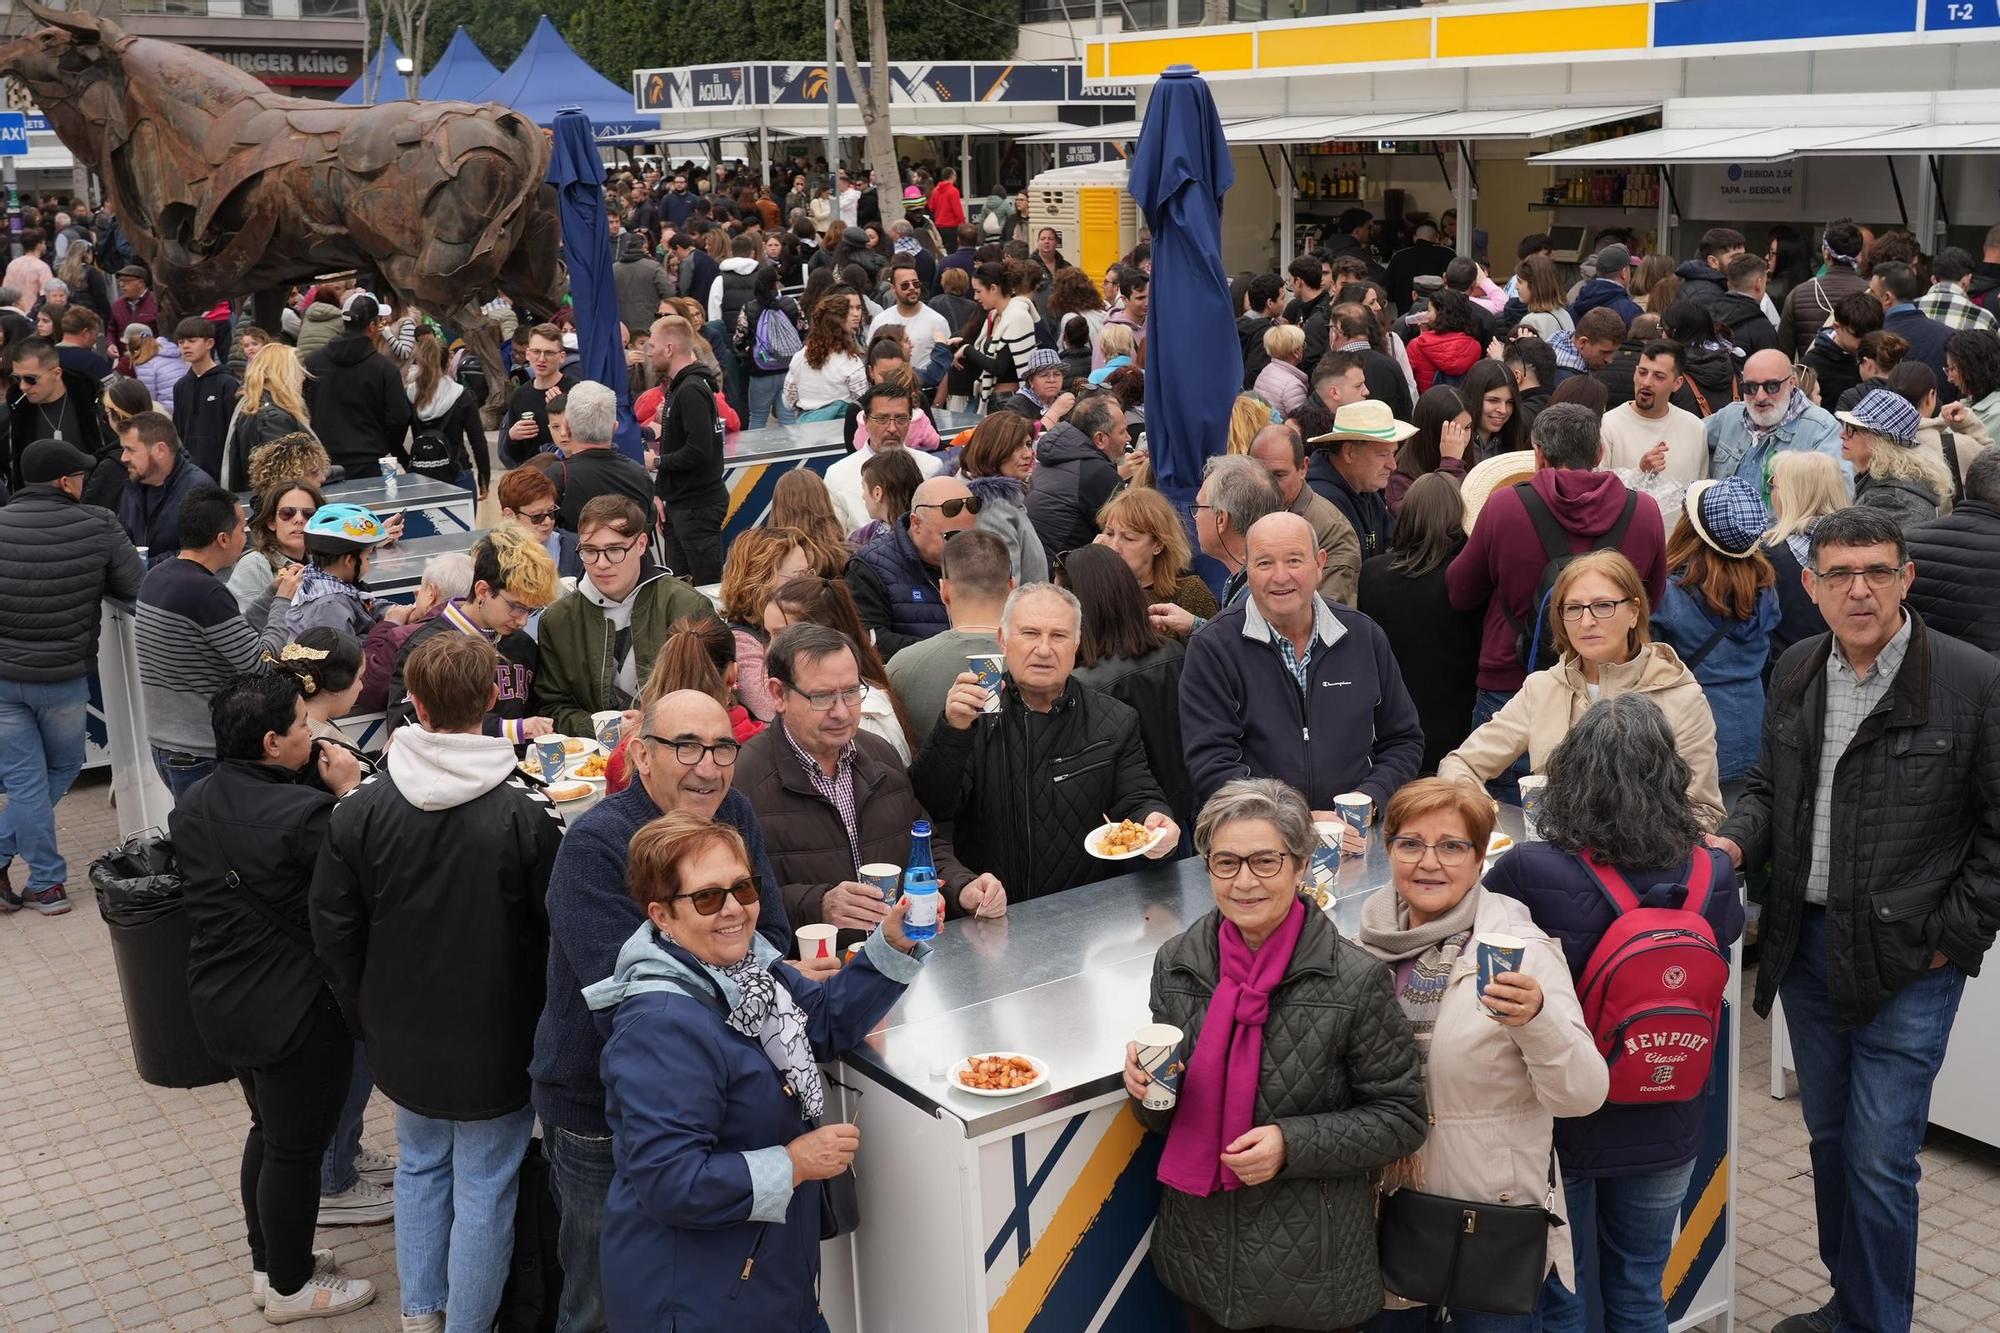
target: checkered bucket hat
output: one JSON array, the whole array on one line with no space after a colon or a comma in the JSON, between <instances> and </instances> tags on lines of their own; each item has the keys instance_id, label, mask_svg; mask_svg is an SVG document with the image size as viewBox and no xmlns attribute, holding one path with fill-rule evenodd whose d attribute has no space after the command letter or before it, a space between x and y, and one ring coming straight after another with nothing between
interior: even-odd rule
<instances>
[{"instance_id":1,"label":"checkered bucket hat","mask_svg":"<svg viewBox=\"0 0 2000 1333\"><path fill-rule=\"evenodd\" d=\"M1885 389L1875 389L1863 396L1850 411L1836 413L1841 421L1905 447L1913 446L1921 417L1916 408L1900 395Z\"/></svg>"},{"instance_id":2,"label":"checkered bucket hat","mask_svg":"<svg viewBox=\"0 0 2000 1333\"><path fill-rule=\"evenodd\" d=\"M1740 476L1721 481L1698 481L1689 487L1684 500L1684 512L1697 536L1712 549L1730 558L1742 558L1754 550L1763 534L1771 526L1771 518L1755 485Z\"/></svg>"}]
</instances>

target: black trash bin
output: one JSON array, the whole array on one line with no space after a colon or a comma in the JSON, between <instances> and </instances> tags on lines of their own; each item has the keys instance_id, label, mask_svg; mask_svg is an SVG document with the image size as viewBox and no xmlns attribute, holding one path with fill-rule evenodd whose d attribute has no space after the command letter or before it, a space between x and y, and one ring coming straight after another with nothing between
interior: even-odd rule
<instances>
[{"instance_id":1,"label":"black trash bin","mask_svg":"<svg viewBox=\"0 0 2000 1333\"><path fill-rule=\"evenodd\" d=\"M192 1088L228 1081L233 1073L210 1054L194 1023L188 989L188 961L191 927L184 907L183 888L170 841L157 829L139 833L93 862L88 870L102 918L106 921L137 1072L143 1081L161 1087Z\"/></svg>"}]
</instances>

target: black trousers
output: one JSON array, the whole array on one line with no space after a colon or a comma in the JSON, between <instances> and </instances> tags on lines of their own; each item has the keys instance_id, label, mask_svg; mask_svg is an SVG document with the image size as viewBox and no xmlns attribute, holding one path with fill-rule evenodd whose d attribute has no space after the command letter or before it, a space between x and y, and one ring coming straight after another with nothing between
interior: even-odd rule
<instances>
[{"instance_id":1,"label":"black trousers","mask_svg":"<svg viewBox=\"0 0 2000 1333\"><path fill-rule=\"evenodd\" d=\"M318 1208L321 1160L335 1132L352 1076L354 1043L330 990L324 992L305 1020L305 1039L293 1053L271 1066L236 1070L252 1115L241 1162L240 1187L253 1268L268 1274L273 1291L289 1295L304 1285L313 1272L312 1248Z\"/></svg>"},{"instance_id":2,"label":"black trousers","mask_svg":"<svg viewBox=\"0 0 2000 1333\"><path fill-rule=\"evenodd\" d=\"M666 505L660 556L662 561L674 574L690 577L698 586L720 582L722 563L721 529L727 513L726 501L690 506Z\"/></svg>"}]
</instances>

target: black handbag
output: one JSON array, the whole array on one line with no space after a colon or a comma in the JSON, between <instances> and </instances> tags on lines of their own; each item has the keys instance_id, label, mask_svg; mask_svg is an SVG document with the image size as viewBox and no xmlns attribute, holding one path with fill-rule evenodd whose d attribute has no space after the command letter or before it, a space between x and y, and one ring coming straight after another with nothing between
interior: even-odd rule
<instances>
[{"instance_id":1,"label":"black handbag","mask_svg":"<svg viewBox=\"0 0 2000 1333\"><path fill-rule=\"evenodd\" d=\"M1498 1315L1525 1315L1535 1309L1548 1272L1549 1228L1564 1225L1553 1211L1554 1181L1552 1160L1549 1195L1544 1203L1521 1205L1462 1200L1406 1188L1379 1196L1378 1249L1384 1286L1395 1295L1446 1311L1454 1308Z\"/></svg>"}]
</instances>

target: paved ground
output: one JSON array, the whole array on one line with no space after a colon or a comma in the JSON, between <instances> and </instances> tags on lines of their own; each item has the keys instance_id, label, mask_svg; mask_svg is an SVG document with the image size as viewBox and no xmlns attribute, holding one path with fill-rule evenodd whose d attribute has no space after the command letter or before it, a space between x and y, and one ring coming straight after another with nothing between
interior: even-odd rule
<instances>
[{"instance_id":1,"label":"paved ground","mask_svg":"<svg viewBox=\"0 0 2000 1333\"><path fill-rule=\"evenodd\" d=\"M58 1330L256 1330L268 1327L251 1305L236 1178L246 1112L233 1083L189 1092L149 1088L135 1076L106 931L85 891L69 916L44 920L25 913L0 921L0 967L11 1017L0 1034L0 1328L36 1333ZM1805 1138L1795 1101L1774 1102L1767 1096L1768 1029L1752 1017L1745 1031L1739 1188L1739 1328L1762 1333L1781 1316L1823 1300L1823 1279L1817 1265ZM1925 1149L1924 1218L1918 1289L1918 1326L1943 1333L2000 1328L2000 1153L1938 1131ZM347 1270L375 1281L385 1294L371 1308L329 1325L329 1333L373 1333L397 1328L393 1232L383 1226L321 1232ZM116 824L102 775L87 779L58 809L75 887L90 856L116 840ZM392 1151L394 1129L379 1096L369 1115L367 1141Z\"/></svg>"}]
</instances>

